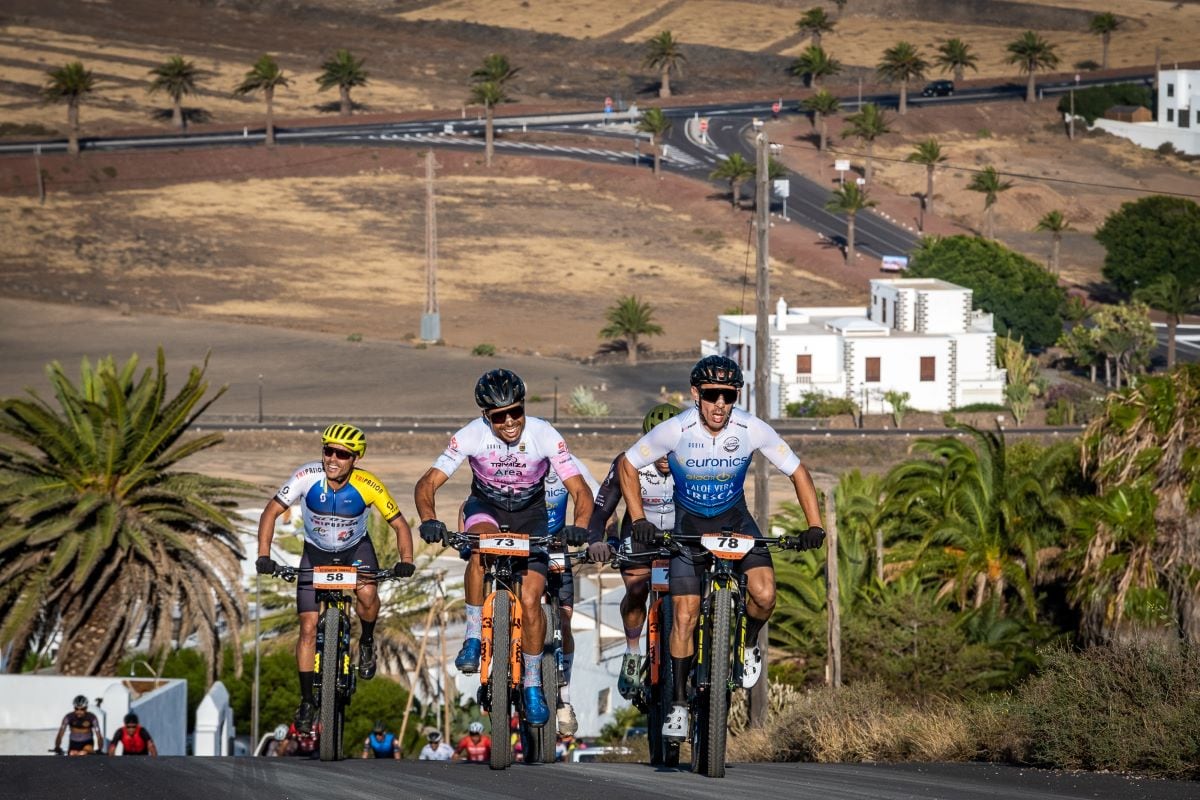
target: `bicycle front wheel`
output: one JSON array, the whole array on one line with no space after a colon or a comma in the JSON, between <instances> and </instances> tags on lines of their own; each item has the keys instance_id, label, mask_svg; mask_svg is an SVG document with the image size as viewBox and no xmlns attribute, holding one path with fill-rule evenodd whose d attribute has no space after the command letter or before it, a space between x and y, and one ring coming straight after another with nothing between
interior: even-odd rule
<instances>
[{"instance_id":1,"label":"bicycle front wheel","mask_svg":"<svg viewBox=\"0 0 1200 800\"><path fill-rule=\"evenodd\" d=\"M494 596L492 615L492 652L488 679L491 696L489 713L491 742L490 768L495 769L505 769L513 762L512 745L509 733L511 667L511 596L507 590L499 589Z\"/></svg>"},{"instance_id":2,"label":"bicycle front wheel","mask_svg":"<svg viewBox=\"0 0 1200 800\"><path fill-rule=\"evenodd\" d=\"M338 721L340 701L337 689L337 680L343 658L341 650L340 614L335 607L330 606L325 609L320 620L321 641L318 649L320 668L319 748L320 761L336 761L339 756L339 728Z\"/></svg>"},{"instance_id":3,"label":"bicycle front wheel","mask_svg":"<svg viewBox=\"0 0 1200 800\"><path fill-rule=\"evenodd\" d=\"M710 661L709 672L708 707L705 722L707 726L703 774L713 778L724 777L729 704L731 695L731 675L732 633L731 626L733 599L730 587L723 587L713 593Z\"/></svg>"}]
</instances>

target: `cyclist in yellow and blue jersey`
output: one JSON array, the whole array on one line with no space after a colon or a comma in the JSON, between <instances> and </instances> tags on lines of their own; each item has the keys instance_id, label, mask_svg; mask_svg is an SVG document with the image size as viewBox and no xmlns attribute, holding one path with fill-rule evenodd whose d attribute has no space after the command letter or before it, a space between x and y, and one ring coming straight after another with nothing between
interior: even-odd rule
<instances>
[{"instance_id":1,"label":"cyclist in yellow and blue jersey","mask_svg":"<svg viewBox=\"0 0 1200 800\"><path fill-rule=\"evenodd\" d=\"M357 467L357 461L365 454L366 442L364 431L350 424L334 423L322 433L322 458L299 467L267 504L259 519L257 573L273 575L278 567L269 554L277 518L295 504L300 502L305 536L301 570L338 563L359 567L369 572L379 569L377 557L367 531L367 519L372 507L376 508L394 531L400 560L393 569L397 577L410 577L414 571L412 534L399 506L376 475ZM297 599L300 622L300 634L296 651L302 701L296 715L296 727L302 731L310 731L315 717L314 672L318 610L311 575L302 571L297 582ZM380 605L374 579L361 574L356 588L356 610L361 626L358 659L359 677L372 679L377 668L372 636Z\"/></svg>"}]
</instances>

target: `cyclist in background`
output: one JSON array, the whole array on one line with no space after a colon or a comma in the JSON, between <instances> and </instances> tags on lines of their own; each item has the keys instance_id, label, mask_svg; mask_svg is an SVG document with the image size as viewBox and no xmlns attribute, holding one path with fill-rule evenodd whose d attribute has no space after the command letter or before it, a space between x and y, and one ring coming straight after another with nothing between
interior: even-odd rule
<instances>
[{"instance_id":1,"label":"cyclist in background","mask_svg":"<svg viewBox=\"0 0 1200 800\"><path fill-rule=\"evenodd\" d=\"M72 756L87 755L97 751L103 751L104 740L98 718L88 710L89 704L87 697L81 694L73 698L73 711L64 716L55 740L54 751L62 754L61 743L65 731L70 728L67 755Z\"/></svg>"},{"instance_id":2,"label":"cyclist in background","mask_svg":"<svg viewBox=\"0 0 1200 800\"><path fill-rule=\"evenodd\" d=\"M619 467L622 492L630 515L633 540L646 544L653 543L659 532L646 516L641 499L638 471L666 455L675 481L676 514L674 532L689 536L717 532L724 528L762 538L758 528L747 507L743 485L755 450L791 478L797 499L810 525L795 544L801 549L819 548L824 538L816 489L806 468L773 428L735 405L744 382L741 370L730 358L710 356L699 360L690 376L691 394L696 406L656 426L629 449ZM671 557L670 584L674 622L670 637L675 700L663 728L664 737L685 738L688 730L687 681L694 656L694 632L699 616L701 582L708 556L700 547L685 546ZM771 555L765 545L756 545L737 565L745 578L747 589L745 647L743 654L743 687L756 685L762 670L762 655L757 643L759 631L769 618L775 606L775 581Z\"/></svg>"},{"instance_id":3,"label":"cyclist in background","mask_svg":"<svg viewBox=\"0 0 1200 800\"><path fill-rule=\"evenodd\" d=\"M130 756L146 755L153 756L159 755L156 746L147 730L140 725L138 716L134 713L127 713L124 718L122 727L111 736L108 747L108 755L115 755L118 743L121 743L123 755Z\"/></svg>"},{"instance_id":4,"label":"cyclist in background","mask_svg":"<svg viewBox=\"0 0 1200 800\"><path fill-rule=\"evenodd\" d=\"M650 563L621 563L620 569L626 590L620 606L626 642L626 648L618 680L618 691L623 698L630 699L640 681L644 658L640 651L650 585ZM673 530L675 517L674 482L667 461L664 457L637 471L642 507L647 520L658 530ZM622 452L615 459L596 496L595 506L588 526L589 558L595 562L605 562L612 556L606 537L607 524L621 499L620 464L625 456ZM633 541L631 537L631 521L628 502L619 529L621 533L619 551L624 555L637 555L653 551L656 546ZM643 419L643 434L649 433L655 426L681 413L681 408L664 402L650 410Z\"/></svg>"},{"instance_id":5,"label":"cyclist in background","mask_svg":"<svg viewBox=\"0 0 1200 800\"><path fill-rule=\"evenodd\" d=\"M453 760L455 750L442 740L441 732L435 729L428 732L427 736L428 742L422 749L417 760L448 761Z\"/></svg>"},{"instance_id":6,"label":"cyclist in background","mask_svg":"<svg viewBox=\"0 0 1200 800\"><path fill-rule=\"evenodd\" d=\"M278 567L269 555L277 518L295 503L301 503L305 539L301 571L338 562L372 571L379 569L376 553L367 532L367 518L373 505L394 530L400 560L393 569L397 577L409 577L414 573L412 536L409 526L383 483L371 473L356 466L365 453L366 443L364 431L350 424L334 423L322 433L322 459L300 466L267 504L259 519L257 573L273 576ZM311 574L301 573L297 581L297 600L301 631L296 649L301 698L295 719L299 732L311 732L316 712L314 693L316 638L318 607ZM374 578L360 574L356 590L356 610L361 626L358 657L358 675L366 681L374 676L377 667L372 637L380 605Z\"/></svg>"},{"instance_id":7,"label":"cyclist in background","mask_svg":"<svg viewBox=\"0 0 1200 800\"><path fill-rule=\"evenodd\" d=\"M491 742L490 737L483 735L484 726L480 721L473 721L468 728L468 735L463 737L459 742L453 753L457 756L461 756L461 760L479 763L485 763L490 761L491 751Z\"/></svg>"},{"instance_id":8,"label":"cyclist in background","mask_svg":"<svg viewBox=\"0 0 1200 800\"><path fill-rule=\"evenodd\" d=\"M392 758L396 760L401 760L401 750L399 741L395 735L387 731L385 724L381 721L377 721L374 726L372 732L363 742L362 759L375 758Z\"/></svg>"},{"instance_id":9,"label":"cyclist in background","mask_svg":"<svg viewBox=\"0 0 1200 800\"><path fill-rule=\"evenodd\" d=\"M546 537L548 520L545 505L545 478L552 465L572 498L576 525L563 528L566 540L579 540L579 534L569 528L584 526L592 510L592 500L562 436L547 421L524 415L525 383L508 369L496 369L482 375L475 386L475 399L482 415L456 432L444 452L418 482L414 492L422 539L431 544L444 542L447 526L436 518L435 494L466 459L473 472L472 490L464 508L466 529L471 534L496 533L501 525L534 538ZM527 721L536 727L547 723L550 715L541 683L541 663L545 630L540 606L548 570L548 550L534 548L527 559L518 559L515 571L522 577L523 698ZM480 552L472 552L465 574L467 624L466 637L454 665L465 674L479 670L484 594L484 568Z\"/></svg>"}]
</instances>

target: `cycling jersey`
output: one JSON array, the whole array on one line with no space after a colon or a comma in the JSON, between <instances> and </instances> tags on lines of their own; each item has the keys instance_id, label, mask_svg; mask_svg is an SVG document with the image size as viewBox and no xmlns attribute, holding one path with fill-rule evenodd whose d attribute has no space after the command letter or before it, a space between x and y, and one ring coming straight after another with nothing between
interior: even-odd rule
<instances>
[{"instance_id":1,"label":"cycling jersey","mask_svg":"<svg viewBox=\"0 0 1200 800\"><path fill-rule=\"evenodd\" d=\"M62 724L69 727L69 743L74 744L86 745L94 742L94 730L99 729L99 721L95 714L88 712L82 715L78 715L73 712L65 714Z\"/></svg>"},{"instance_id":2,"label":"cycling jersey","mask_svg":"<svg viewBox=\"0 0 1200 800\"><path fill-rule=\"evenodd\" d=\"M378 739L374 734L368 736L364 744L364 749L369 748L376 758L392 758L395 745L395 734L387 732L382 739Z\"/></svg>"},{"instance_id":3,"label":"cycling jersey","mask_svg":"<svg viewBox=\"0 0 1200 800\"><path fill-rule=\"evenodd\" d=\"M354 546L367 535L367 519L371 505L376 507L388 523L401 514L400 509L381 481L368 471L354 467L345 485L336 490L329 486L321 461L314 461L300 467L275 495L275 499L288 508L303 499L302 512L306 541L318 549L328 552L339 552Z\"/></svg>"},{"instance_id":4,"label":"cycling jersey","mask_svg":"<svg viewBox=\"0 0 1200 800\"><path fill-rule=\"evenodd\" d=\"M144 727L138 725L136 729L132 734L123 726L113 735L112 740L122 745L124 755L147 755L151 737Z\"/></svg>"},{"instance_id":5,"label":"cycling jersey","mask_svg":"<svg viewBox=\"0 0 1200 800\"><path fill-rule=\"evenodd\" d=\"M479 741L474 741L469 735L462 738L455 749L455 752L466 750L467 760L473 762L485 762L490 760L491 750L491 741L489 737L485 736L480 736Z\"/></svg>"},{"instance_id":6,"label":"cycling jersey","mask_svg":"<svg viewBox=\"0 0 1200 800\"><path fill-rule=\"evenodd\" d=\"M545 487L546 507L548 522L548 533L553 534L558 533L566 525L566 510L569 493L552 466L547 472L545 479ZM575 457L571 455L571 461L583 478L594 499L599 487L587 467Z\"/></svg>"},{"instance_id":7,"label":"cycling jersey","mask_svg":"<svg viewBox=\"0 0 1200 800\"><path fill-rule=\"evenodd\" d=\"M755 449L767 458L781 471L790 476L800 465L800 460L778 434L766 422L737 408L731 409L728 423L715 436L705 427L697 409L692 408L659 424L635 443L624 455L638 471L666 455L674 479L677 503L686 511L701 517L714 517L732 508L744 498L744 483Z\"/></svg>"},{"instance_id":8,"label":"cycling jersey","mask_svg":"<svg viewBox=\"0 0 1200 800\"><path fill-rule=\"evenodd\" d=\"M536 503L544 503L544 481L549 467L553 466L560 478L565 480L580 474L573 461L563 438L551 424L537 417L527 417L519 441L509 444L496 436L490 423L480 416L455 433L446 449L432 465L449 477L457 470L464 460L469 460L473 475L471 494L504 511L520 511Z\"/></svg>"},{"instance_id":9,"label":"cycling jersey","mask_svg":"<svg viewBox=\"0 0 1200 800\"><path fill-rule=\"evenodd\" d=\"M454 751L447 743L440 742L435 746L427 743L420 752L418 760L447 761L453 760Z\"/></svg>"},{"instance_id":10,"label":"cycling jersey","mask_svg":"<svg viewBox=\"0 0 1200 800\"><path fill-rule=\"evenodd\" d=\"M638 470L638 475L645 518L660 530L669 531L673 529L675 518L674 479L673 474L662 475L653 463ZM607 523L622 498L619 476L619 455L612 463L609 471L595 496L595 505L588 525L589 543L596 543L604 538ZM631 521L627 508L620 524L625 538L629 536Z\"/></svg>"}]
</instances>

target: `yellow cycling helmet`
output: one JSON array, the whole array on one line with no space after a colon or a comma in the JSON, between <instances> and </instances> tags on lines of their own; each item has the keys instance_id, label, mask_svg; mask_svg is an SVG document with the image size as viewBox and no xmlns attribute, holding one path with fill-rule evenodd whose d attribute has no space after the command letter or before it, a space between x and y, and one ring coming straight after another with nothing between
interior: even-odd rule
<instances>
[{"instance_id":1,"label":"yellow cycling helmet","mask_svg":"<svg viewBox=\"0 0 1200 800\"><path fill-rule=\"evenodd\" d=\"M364 456L366 445L365 433L359 428L349 424L335 423L326 428L322 435L322 444L338 444L359 457Z\"/></svg>"}]
</instances>

